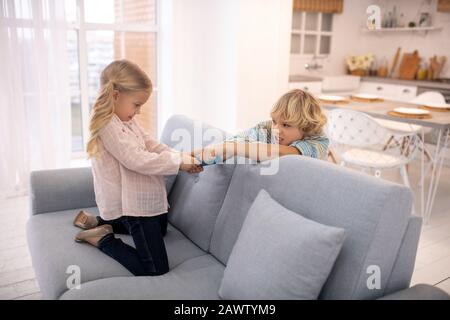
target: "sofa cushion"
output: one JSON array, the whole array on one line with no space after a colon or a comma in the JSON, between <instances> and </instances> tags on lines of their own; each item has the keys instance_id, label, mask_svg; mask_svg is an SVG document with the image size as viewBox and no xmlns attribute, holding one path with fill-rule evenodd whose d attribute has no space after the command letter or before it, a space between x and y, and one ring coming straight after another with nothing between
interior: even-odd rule
<instances>
[{"instance_id":1,"label":"sofa cushion","mask_svg":"<svg viewBox=\"0 0 450 320\"><path fill-rule=\"evenodd\" d=\"M218 143L224 140L227 133L220 129L210 126L199 121L196 121L183 115L172 115L167 121L162 132L160 141L175 150L185 152L204 147L209 144ZM167 193L169 195L178 175L173 175L171 176L166 176L165 178Z\"/></svg>"},{"instance_id":2,"label":"sofa cushion","mask_svg":"<svg viewBox=\"0 0 450 320\"><path fill-rule=\"evenodd\" d=\"M215 222L226 194L235 166L231 164L222 165L206 166L203 172L196 174L191 174L181 171L174 182L172 176L166 179L167 187L171 190L169 196L170 205L168 219L175 226L196 244L204 250L208 250ZM179 151L188 151L200 148L212 143L217 143L225 139L225 132L210 126L192 120L183 116L173 116L168 121L164 129L161 141Z\"/></svg>"},{"instance_id":3,"label":"sofa cushion","mask_svg":"<svg viewBox=\"0 0 450 320\"><path fill-rule=\"evenodd\" d=\"M326 226L305 218L298 214L285 208L273 200L265 190L261 190L250 208L228 262L219 291L219 296L224 299L317 299L342 246L345 236L345 230L338 228Z\"/></svg>"},{"instance_id":4,"label":"sofa cushion","mask_svg":"<svg viewBox=\"0 0 450 320\"><path fill-rule=\"evenodd\" d=\"M96 280L82 284L80 289L72 289L63 294L60 299L65 300L76 300L80 299L87 300L122 299L157 299L180 300L205 300L220 299L217 293L223 274L224 266L210 255L204 255L186 261L174 268L168 273L161 276L153 277L118 277Z\"/></svg>"},{"instance_id":5,"label":"sofa cushion","mask_svg":"<svg viewBox=\"0 0 450 320\"><path fill-rule=\"evenodd\" d=\"M408 223L412 206L412 192L404 186L396 184L323 161L300 156L285 156L271 162L278 163L278 171L272 175L261 174L261 166L267 164L253 165L240 165L236 166L230 186L217 220L211 241L210 252L226 265L247 213L259 190L263 188L279 203L290 210L301 213L304 217L326 225L338 227L346 230L347 234L343 246L330 275L321 292L320 299L374 299L383 295ZM377 289L368 288L367 281L370 275L371 266L378 266L381 271L381 287Z\"/></svg>"},{"instance_id":6,"label":"sofa cushion","mask_svg":"<svg viewBox=\"0 0 450 320\"><path fill-rule=\"evenodd\" d=\"M27 224L27 236L33 264L41 290L45 298L56 299L67 290L66 280L71 275L65 272L70 265L80 266L81 283L109 277L135 277L119 263L96 248L87 244L82 244L74 242L74 236L81 230L72 224L74 218L79 209L31 216ZM186 260L206 254L175 228L169 224L167 233L164 239L166 246L170 268L172 269ZM134 247L134 243L130 235L115 235L128 244ZM91 207L84 210L98 215L98 207Z\"/></svg>"},{"instance_id":7,"label":"sofa cushion","mask_svg":"<svg viewBox=\"0 0 450 320\"><path fill-rule=\"evenodd\" d=\"M171 223L179 229L190 239L201 248L208 251L211 237L215 223L229 185L234 167L233 165L217 165L205 167L203 172L195 175L186 173L180 173L169 197L169 202L170 206L168 218Z\"/></svg>"}]
</instances>

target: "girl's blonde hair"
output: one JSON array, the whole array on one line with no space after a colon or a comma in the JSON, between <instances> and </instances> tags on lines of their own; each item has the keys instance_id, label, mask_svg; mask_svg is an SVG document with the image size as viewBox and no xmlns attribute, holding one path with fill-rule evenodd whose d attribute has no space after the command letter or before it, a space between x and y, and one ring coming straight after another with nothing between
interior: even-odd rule
<instances>
[{"instance_id":1,"label":"girl's blonde hair","mask_svg":"<svg viewBox=\"0 0 450 320\"><path fill-rule=\"evenodd\" d=\"M271 115L274 117L278 117L290 124L296 126L307 136L315 135L321 133L322 129L326 123L327 119L322 110L319 103L314 96L305 91L298 89L294 89L285 94L276 102L271 111Z\"/></svg>"},{"instance_id":2,"label":"girl's blonde hair","mask_svg":"<svg viewBox=\"0 0 450 320\"><path fill-rule=\"evenodd\" d=\"M87 145L87 150L88 158L98 158L99 154L97 140L99 132L111 119L114 113L114 103L113 96L114 90L127 93L142 91L146 91L150 95L152 92L152 83L148 76L133 62L124 59L114 61L104 68L100 77L100 90L95 103L92 109L89 126L90 136Z\"/></svg>"}]
</instances>

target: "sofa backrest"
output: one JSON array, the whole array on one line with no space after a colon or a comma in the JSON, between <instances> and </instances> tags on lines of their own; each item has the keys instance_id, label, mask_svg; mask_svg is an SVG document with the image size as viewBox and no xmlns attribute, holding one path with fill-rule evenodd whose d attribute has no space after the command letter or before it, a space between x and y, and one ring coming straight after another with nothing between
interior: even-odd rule
<instances>
[{"instance_id":1,"label":"sofa backrest","mask_svg":"<svg viewBox=\"0 0 450 320\"><path fill-rule=\"evenodd\" d=\"M422 224L422 218L418 216L411 216L409 220L408 226L403 238L395 264L389 278L386 289L384 293L386 295L408 288L409 288L414 270L417 251Z\"/></svg>"},{"instance_id":2,"label":"sofa backrest","mask_svg":"<svg viewBox=\"0 0 450 320\"><path fill-rule=\"evenodd\" d=\"M408 188L319 160L297 156L284 156L278 160L279 170L275 175L261 175L261 165L237 165L221 209L216 222L210 245L210 251L217 259L226 264L240 231L248 210L260 189L265 189L274 199L287 208L317 222L327 225L343 228L347 231L347 237L330 275L320 294L320 299L372 299L383 296L396 260L403 237L409 221L412 205L412 194ZM367 284L370 276L380 270L381 289L369 289Z\"/></svg>"},{"instance_id":3,"label":"sofa backrest","mask_svg":"<svg viewBox=\"0 0 450 320\"><path fill-rule=\"evenodd\" d=\"M206 251L209 249L210 241L216 220L229 186L235 165L229 165L208 166L204 167L204 171L199 174L190 174L182 171L175 177L167 177L166 184L169 194L169 209L168 218L171 223L201 248ZM161 141L176 150L187 151L203 147L212 143L217 143L221 142L225 132L177 114L168 120L161 136ZM181 139L188 145L180 145ZM200 145L194 145L195 140Z\"/></svg>"},{"instance_id":4,"label":"sofa backrest","mask_svg":"<svg viewBox=\"0 0 450 320\"><path fill-rule=\"evenodd\" d=\"M261 168L268 164L232 165L207 166L198 176L181 173L177 176L169 195L169 221L201 248L208 251L225 265L236 241L249 208L260 189L264 188L274 199L287 208L317 222L346 229L347 237L331 273L320 295L320 299L373 299L409 283L414 261L411 257L415 255L420 228L420 221L415 220L411 228L412 193L408 188L323 161L297 156L286 156L277 160L279 169L275 175L261 175ZM194 121L182 116L175 116L168 120L160 140L177 150L177 135L172 136L173 131L181 128L192 134L196 127ZM367 281L376 267L380 272L381 289L369 289ZM211 141L201 138L202 147L212 142ZM202 129L196 129L203 133L211 126L203 125ZM409 224L409 232L405 233Z\"/></svg>"}]
</instances>

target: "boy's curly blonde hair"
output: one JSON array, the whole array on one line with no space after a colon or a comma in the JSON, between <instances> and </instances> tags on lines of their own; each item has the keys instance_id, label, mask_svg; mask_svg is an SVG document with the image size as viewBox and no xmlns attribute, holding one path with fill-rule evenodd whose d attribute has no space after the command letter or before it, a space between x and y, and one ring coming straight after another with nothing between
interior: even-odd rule
<instances>
[{"instance_id":1,"label":"boy's curly blonde hair","mask_svg":"<svg viewBox=\"0 0 450 320\"><path fill-rule=\"evenodd\" d=\"M321 108L319 103L314 96L307 92L299 89L294 89L281 96L272 108L271 113L271 117L278 117L290 124L297 127L307 136L313 136L321 133L323 128L327 121L327 119Z\"/></svg>"}]
</instances>

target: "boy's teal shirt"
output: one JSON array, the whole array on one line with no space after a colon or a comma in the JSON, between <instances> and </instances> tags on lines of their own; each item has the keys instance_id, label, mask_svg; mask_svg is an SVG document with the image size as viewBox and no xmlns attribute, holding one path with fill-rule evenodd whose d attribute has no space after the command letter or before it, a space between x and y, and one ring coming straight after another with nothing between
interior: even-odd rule
<instances>
[{"instance_id":1,"label":"boy's teal shirt","mask_svg":"<svg viewBox=\"0 0 450 320\"><path fill-rule=\"evenodd\" d=\"M319 134L311 136L306 136L300 140L293 141L289 146L297 148L302 155L314 158L322 159L326 159L328 153L329 139L323 132ZM277 144L271 132L272 121L263 121L253 127L238 133L227 140L227 141L248 142L259 142L271 144Z\"/></svg>"}]
</instances>

